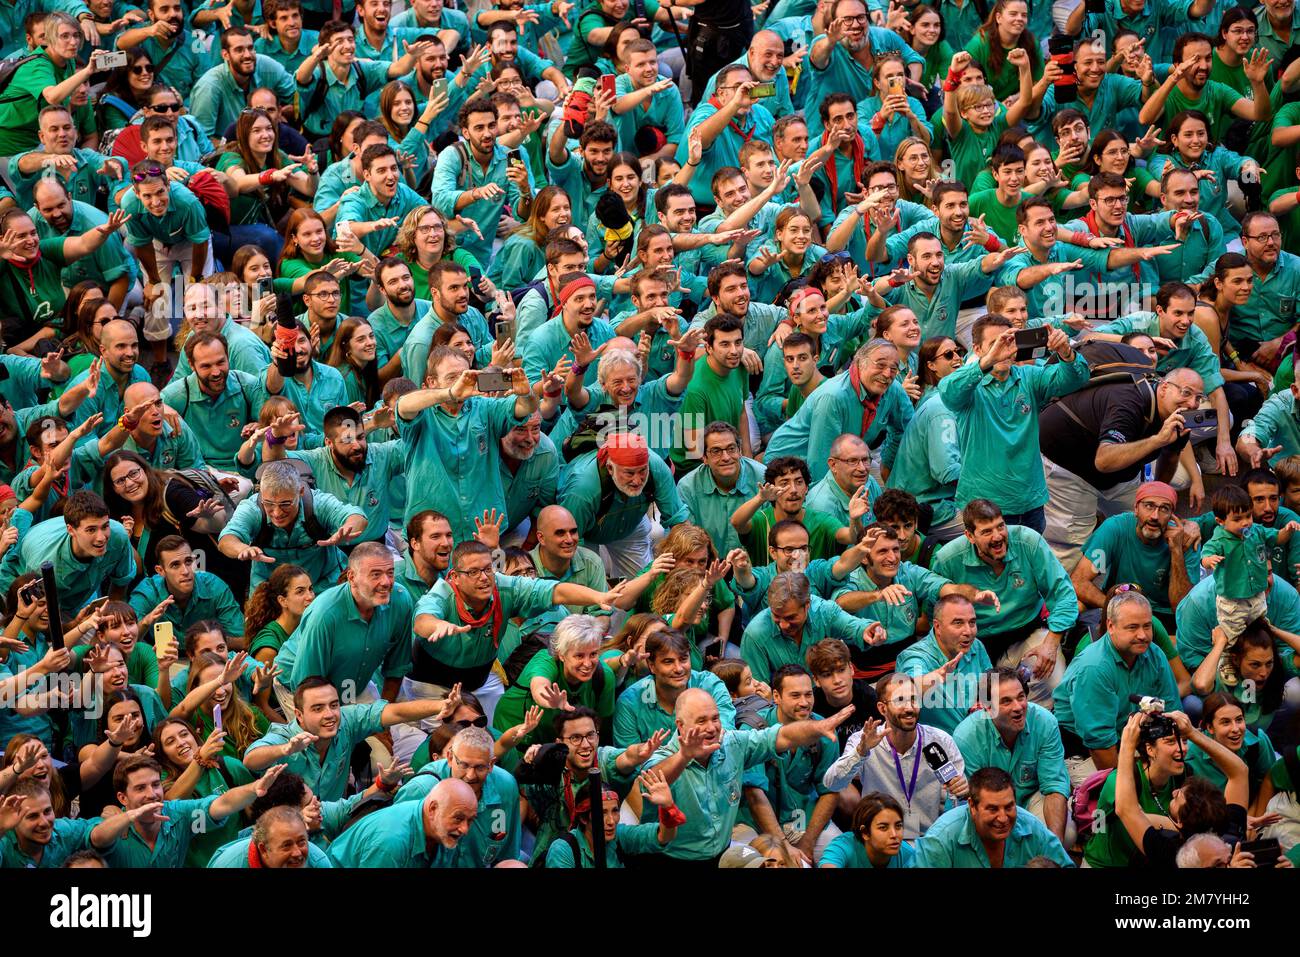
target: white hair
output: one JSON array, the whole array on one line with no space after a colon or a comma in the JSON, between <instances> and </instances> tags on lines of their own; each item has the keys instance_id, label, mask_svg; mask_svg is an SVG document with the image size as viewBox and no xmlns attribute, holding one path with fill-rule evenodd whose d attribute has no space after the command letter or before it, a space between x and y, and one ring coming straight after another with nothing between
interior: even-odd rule
<instances>
[{"instance_id":1,"label":"white hair","mask_svg":"<svg viewBox=\"0 0 1300 957\"><path fill-rule=\"evenodd\" d=\"M1219 856L1227 849L1227 845L1218 835L1206 832L1193 835L1179 848L1175 858L1177 869L1198 869L1206 867L1203 854Z\"/></svg>"},{"instance_id":2,"label":"white hair","mask_svg":"<svg viewBox=\"0 0 1300 957\"><path fill-rule=\"evenodd\" d=\"M264 495L269 492L299 492L302 486L299 470L289 461L275 461L266 466L259 481L259 494Z\"/></svg>"},{"instance_id":3,"label":"white hair","mask_svg":"<svg viewBox=\"0 0 1300 957\"><path fill-rule=\"evenodd\" d=\"M558 658L563 658L574 652L593 646L597 646L604 640L604 634L597 619L593 615L575 614L565 618L556 626L552 640L552 652Z\"/></svg>"},{"instance_id":4,"label":"white hair","mask_svg":"<svg viewBox=\"0 0 1300 957\"><path fill-rule=\"evenodd\" d=\"M597 372L597 380L603 386L611 374L615 365L624 364L633 367L639 375L643 369L637 356L633 351L623 348L614 348L606 351L600 359Z\"/></svg>"}]
</instances>

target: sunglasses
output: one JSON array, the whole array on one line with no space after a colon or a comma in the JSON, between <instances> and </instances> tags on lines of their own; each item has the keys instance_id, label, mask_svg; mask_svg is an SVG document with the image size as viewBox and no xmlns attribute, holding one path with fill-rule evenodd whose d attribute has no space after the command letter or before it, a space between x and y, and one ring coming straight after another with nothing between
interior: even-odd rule
<instances>
[{"instance_id":1,"label":"sunglasses","mask_svg":"<svg viewBox=\"0 0 1300 957\"><path fill-rule=\"evenodd\" d=\"M155 72L153 66L149 65L138 65L130 67L130 72L136 75L151 74Z\"/></svg>"},{"instance_id":2,"label":"sunglasses","mask_svg":"<svg viewBox=\"0 0 1300 957\"><path fill-rule=\"evenodd\" d=\"M181 103L168 103L170 104L155 105L151 105L150 109L156 112L174 112L179 113L182 108Z\"/></svg>"},{"instance_id":3,"label":"sunglasses","mask_svg":"<svg viewBox=\"0 0 1300 957\"><path fill-rule=\"evenodd\" d=\"M821 265L830 266L840 264L847 264L851 262L851 257L849 253L845 252L837 252L823 255L820 260Z\"/></svg>"},{"instance_id":4,"label":"sunglasses","mask_svg":"<svg viewBox=\"0 0 1300 957\"><path fill-rule=\"evenodd\" d=\"M166 176L165 172L161 167L153 166L141 172L133 174L132 179L134 183L140 183L151 178Z\"/></svg>"}]
</instances>

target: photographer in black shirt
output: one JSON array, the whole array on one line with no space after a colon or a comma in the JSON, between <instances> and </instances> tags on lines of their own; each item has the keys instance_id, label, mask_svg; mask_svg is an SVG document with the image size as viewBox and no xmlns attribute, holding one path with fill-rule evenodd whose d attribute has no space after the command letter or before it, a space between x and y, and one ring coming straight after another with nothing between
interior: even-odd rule
<instances>
[{"instance_id":1,"label":"photographer in black shirt","mask_svg":"<svg viewBox=\"0 0 1300 957\"><path fill-rule=\"evenodd\" d=\"M1171 371L1154 385L1145 379L1102 383L1080 390L1051 403L1040 415L1039 434L1049 495L1044 536L1068 571L1078 562L1081 547L1094 528L1097 512L1110 516L1132 510L1145 463L1157 460L1155 475L1161 482L1170 480L1187 445L1189 433L1183 414L1196 408L1203 396L1203 379L1193 370L1183 367Z\"/></svg>"}]
</instances>

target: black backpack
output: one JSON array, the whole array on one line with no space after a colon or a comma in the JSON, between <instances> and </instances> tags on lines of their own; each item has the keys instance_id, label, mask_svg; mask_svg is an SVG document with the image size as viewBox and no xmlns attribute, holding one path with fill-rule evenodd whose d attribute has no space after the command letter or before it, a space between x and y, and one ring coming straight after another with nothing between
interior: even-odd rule
<instances>
[{"instance_id":1,"label":"black backpack","mask_svg":"<svg viewBox=\"0 0 1300 957\"><path fill-rule=\"evenodd\" d=\"M531 291L536 290L541 297L549 314L551 305L547 289L547 283L545 279L538 279L510 290L509 295L514 305L518 307L524 297Z\"/></svg>"},{"instance_id":2,"label":"black backpack","mask_svg":"<svg viewBox=\"0 0 1300 957\"><path fill-rule=\"evenodd\" d=\"M327 65L322 63L314 86L302 115L309 116L315 113L324 103L328 85L325 71L329 69ZM352 74L356 79L359 92L363 103L367 98L370 91L364 73L354 61L351 65Z\"/></svg>"},{"instance_id":3,"label":"black backpack","mask_svg":"<svg viewBox=\"0 0 1300 957\"><path fill-rule=\"evenodd\" d=\"M16 102L20 97L8 97L3 95L12 81L14 76L20 68L44 55L43 49L42 51L26 55L15 59L0 61L0 102Z\"/></svg>"},{"instance_id":4,"label":"black backpack","mask_svg":"<svg viewBox=\"0 0 1300 957\"><path fill-rule=\"evenodd\" d=\"M1099 387L1116 384L1133 384L1144 388L1148 401L1147 411L1144 417L1148 425L1154 421L1158 413L1155 389L1160 377L1155 364L1145 353L1135 347L1119 342L1091 340L1078 345L1077 350L1085 359L1090 369L1090 379L1082 387L1066 396L1055 398L1052 403L1077 424L1086 427L1070 406L1075 397Z\"/></svg>"},{"instance_id":5,"label":"black backpack","mask_svg":"<svg viewBox=\"0 0 1300 957\"><path fill-rule=\"evenodd\" d=\"M322 524L315 514L312 489L308 487L301 487L299 501L306 533L314 542L329 538L332 533ZM250 545L263 549L271 545L276 527L266 519L263 511L261 524Z\"/></svg>"}]
</instances>

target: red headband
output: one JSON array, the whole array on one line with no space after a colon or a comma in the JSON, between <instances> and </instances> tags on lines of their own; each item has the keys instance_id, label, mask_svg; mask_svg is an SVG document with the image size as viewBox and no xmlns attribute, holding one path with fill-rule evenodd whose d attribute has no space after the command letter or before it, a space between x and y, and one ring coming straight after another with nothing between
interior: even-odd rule
<instances>
[{"instance_id":1,"label":"red headband","mask_svg":"<svg viewBox=\"0 0 1300 957\"><path fill-rule=\"evenodd\" d=\"M820 297L825 298L821 290L815 288L810 286L806 286L800 288L790 295L787 304L787 308L790 315L793 316L797 306L802 300L812 295L816 295Z\"/></svg>"},{"instance_id":2,"label":"red headband","mask_svg":"<svg viewBox=\"0 0 1300 957\"><path fill-rule=\"evenodd\" d=\"M557 313L566 305L568 301L578 290L588 287L595 289L595 283L589 276L584 274L564 285L559 291L557 297L556 309Z\"/></svg>"},{"instance_id":3,"label":"red headband","mask_svg":"<svg viewBox=\"0 0 1300 957\"><path fill-rule=\"evenodd\" d=\"M645 439L637 433L627 432L611 435L597 453L597 463L606 466L610 463L626 468L638 468L648 466L649 452Z\"/></svg>"},{"instance_id":4,"label":"red headband","mask_svg":"<svg viewBox=\"0 0 1300 957\"><path fill-rule=\"evenodd\" d=\"M1166 483L1158 481L1148 481L1140 486L1137 490L1134 502L1139 502L1145 499L1163 499L1167 501L1174 507L1177 503L1177 494L1173 487Z\"/></svg>"}]
</instances>

